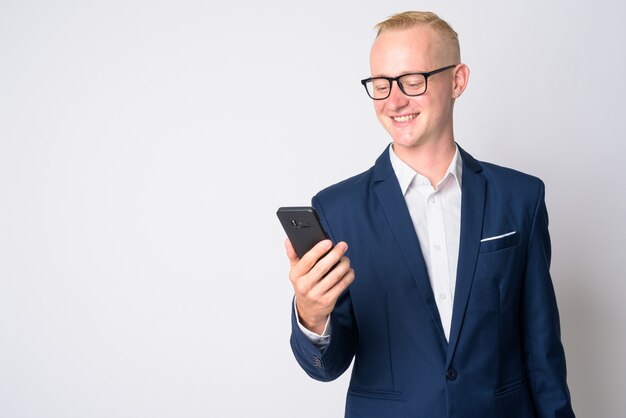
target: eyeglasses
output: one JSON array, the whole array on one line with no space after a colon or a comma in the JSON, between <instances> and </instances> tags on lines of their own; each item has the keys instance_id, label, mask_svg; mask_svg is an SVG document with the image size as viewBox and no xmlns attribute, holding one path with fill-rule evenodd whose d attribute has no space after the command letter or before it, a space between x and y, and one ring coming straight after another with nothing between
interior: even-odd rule
<instances>
[{"instance_id":1,"label":"eyeglasses","mask_svg":"<svg viewBox=\"0 0 626 418\"><path fill-rule=\"evenodd\" d=\"M390 95L393 81L396 81L400 89L405 95L413 97L426 93L427 89L427 81L429 77L436 74L455 67L457 65L451 65L428 72L412 73L404 74L395 78L389 77L372 77L360 81L365 88L368 95L374 100L382 100L387 99Z\"/></svg>"}]
</instances>

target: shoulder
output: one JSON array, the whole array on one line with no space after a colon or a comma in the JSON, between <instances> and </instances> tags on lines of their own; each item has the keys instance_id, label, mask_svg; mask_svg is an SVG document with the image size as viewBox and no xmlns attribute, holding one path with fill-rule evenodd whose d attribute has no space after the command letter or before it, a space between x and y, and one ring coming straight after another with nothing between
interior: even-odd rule
<instances>
[{"instance_id":1,"label":"shoulder","mask_svg":"<svg viewBox=\"0 0 626 418\"><path fill-rule=\"evenodd\" d=\"M486 189L485 203L487 207L502 213L516 214L529 222L536 215L538 208L545 207L545 187L543 181L537 177L517 170L490 163L480 162L481 170L479 174L485 179Z\"/></svg>"},{"instance_id":2,"label":"shoulder","mask_svg":"<svg viewBox=\"0 0 626 418\"><path fill-rule=\"evenodd\" d=\"M364 203L371 196L374 183L394 175L389 156L388 146L379 156L373 166L363 172L332 185L320 191L313 199L314 205L322 205L330 210L331 208L342 211L347 209L354 210L358 209L359 204L362 208Z\"/></svg>"},{"instance_id":3,"label":"shoulder","mask_svg":"<svg viewBox=\"0 0 626 418\"><path fill-rule=\"evenodd\" d=\"M352 206L366 197L370 193L371 185L373 181L374 166L370 169L332 185L320 191L314 196L313 200L325 207L331 206L339 209Z\"/></svg>"},{"instance_id":4,"label":"shoulder","mask_svg":"<svg viewBox=\"0 0 626 418\"><path fill-rule=\"evenodd\" d=\"M538 177L510 168L488 162L477 160L465 151L461 149L463 163L464 177L466 169L470 173L474 172L484 178L487 184L488 190L502 197L518 198L524 196L529 197L543 194L544 184Z\"/></svg>"},{"instance_id":5,"label":"shoulder","mask_svg":"<svg viewBox=\"0 0 626 418\"><path fill-rule=\"evenodd\" d=\"M479 164L483 170L484 176L490 183L501 185L510 189L537 190L543 187L543 183L541 179L533 175L529 174L510 168L501 166L491 163L481 161Z\"/></svg>"}]
</instances>

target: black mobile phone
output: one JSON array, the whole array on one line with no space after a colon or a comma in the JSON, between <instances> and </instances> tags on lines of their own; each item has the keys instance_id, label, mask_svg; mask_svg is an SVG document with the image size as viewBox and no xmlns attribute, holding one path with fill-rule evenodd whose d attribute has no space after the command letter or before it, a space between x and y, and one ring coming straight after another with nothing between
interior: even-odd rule
<instances>
[{"instance_id":1,"label":"black mobile phone","mask_svg":"<svg viewBox=\"0 0 626 418\"><path fill-rule=\"evenodd\" d=\"M301 258L312 248L322 240L329 239L320 222L317 213L313 207L282 207L277 210L277 215L283 227L299 258Z\"/></svg>"}]
</instances>

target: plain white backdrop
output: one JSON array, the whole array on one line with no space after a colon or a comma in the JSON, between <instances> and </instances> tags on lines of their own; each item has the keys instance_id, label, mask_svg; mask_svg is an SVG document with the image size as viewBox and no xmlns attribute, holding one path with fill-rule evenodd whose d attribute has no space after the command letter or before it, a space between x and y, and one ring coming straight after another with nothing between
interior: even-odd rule
<instances>
[{"instance_id":1,"label":"plain white backdrop","mask_svg":"<svg viewBox=\"0 0 626 418\"><path fill-rule=\"evenodd\" d=\"M389 141L359 81L369 75L368 55L375 23L398 11L431 9L450 22L460 35L463 60L472 70L468 89L456 103L456 140L475 157L534 174L545 180L553 243L553 278L559 303L574 409L580 417L619 417L626 408L623 392L626 308L623 242L626 235L624 97L626 93L626 7L619 1L584 2L532 0L523 2L457 1L359 1L300 3L284 0L231 2L148 0L80 1L0 0L0 418L157 417L342 417L348 374L328 385L310 380L298 367L289 349L291 291L281 229L274 212L281 205L306 205L319 189L369 168Z\"/></svg>"}]
</instances>

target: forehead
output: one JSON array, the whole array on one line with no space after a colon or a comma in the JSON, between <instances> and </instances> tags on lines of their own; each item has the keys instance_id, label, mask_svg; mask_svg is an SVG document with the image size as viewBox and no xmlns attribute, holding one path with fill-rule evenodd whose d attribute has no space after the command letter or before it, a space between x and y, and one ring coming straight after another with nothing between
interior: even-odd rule
<instances>
[{"instance_id":1,"label":"forehead","mask_svg":"<svg viewBox=\"0 0 626 418\"><path fill-rule=\"evenodd\" d=\"M405 72L433 70L439 62L443 53L442 43L436 33L430 28L426 26L419 26L407 29L383 31L374 42L371 52L370 60L372 75L393 75Z\"/></svg>"}]
</instances>

